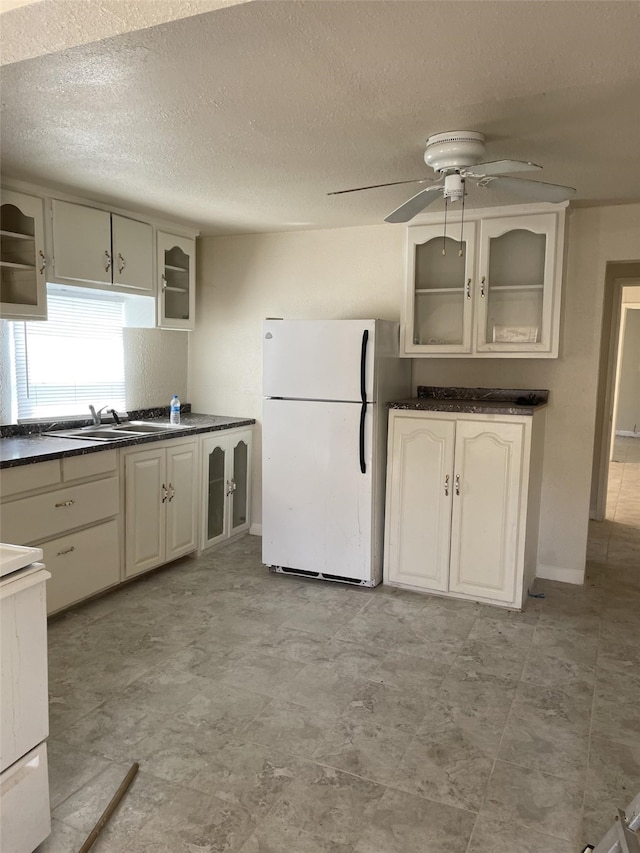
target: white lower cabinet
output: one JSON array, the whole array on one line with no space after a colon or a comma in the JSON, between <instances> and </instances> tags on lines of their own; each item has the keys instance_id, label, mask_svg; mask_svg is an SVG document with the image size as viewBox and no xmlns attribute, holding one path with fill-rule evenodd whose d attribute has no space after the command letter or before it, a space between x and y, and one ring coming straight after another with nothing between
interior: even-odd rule
<instances>
[{"instance_id":1,"label":"white lower cabinet","mask_svg":"<svg viewBox=\"0 0 640 853\"><path fill-rule=\"evenodd\" d=\"M107 450L101 452L49 461L7 469L2 472L2 502L0 506L0 527L4 541L20 545L37 545L42 548L46 564L51 576L47 584L47 613L54 613L120 582L119 514L120 510L120 491L117 450Z\"/></svg>"},{"instance_id":2,"label":"white lower cabinet","mask_svg":"<svg viewBox=\"0 0 640 853\"><path fill-rule=\"evenodd\" d=\"M509 416L390 410L384 580L389 584L520 608L535 574L536 563L542 443L543 410L531 416Z\"/></svg>"},{"instance_id":3,"label":"white lower cabinet","mask_svg":"<svg viewBox=\"0 0 640 853\"><path fill-rule=\"evenodd\" d=\"M204 550L249 530L250 522L250 499L252 432L250 428L233 431L217 432L203 439L202 448L202 510L201 549Z\"/></svg>"},{"instance_id":4,"label":"white lower cabinet","mask_svg":"<svg viewBox=\"0 0 640 853\"><path fill-rule=\"evenodd\" d=\"M52 576L47 586L47 607L50 614L110 587L120 582L120 569L118 523L115 518L106 522L42 544L44 561Z\"/></svg>"},{"instance_id":5,"label":"white lower cabinet","mask_svg":"<svg viewBox=\"0 0 640 853\"><path fill-rule=\"evenodd\" d=\"M125 499L125 577L130 577L182 556L197 549L198 451L198 440L178 441L160 447L156 445L150 450L128 451L124 453Z\"/></svg>"}]
</instances>

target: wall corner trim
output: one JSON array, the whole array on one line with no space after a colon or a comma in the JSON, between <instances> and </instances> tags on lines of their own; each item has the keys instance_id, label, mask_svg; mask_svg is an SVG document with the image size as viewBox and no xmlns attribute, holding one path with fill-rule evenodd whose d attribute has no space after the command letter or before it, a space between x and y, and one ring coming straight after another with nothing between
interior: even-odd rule
<instances>
[{"instance_id":1,"label":"wall corner trim","mask_svg":"<svg viewBox=\"0 0 640 853\"><path fill-rule=\"evenodd\" d=\"M557 566L538 564L536 568L536 577L539 578L584 586L585 574L584 570L577 569L573 569Z\"/></svg>"}]
</instances>

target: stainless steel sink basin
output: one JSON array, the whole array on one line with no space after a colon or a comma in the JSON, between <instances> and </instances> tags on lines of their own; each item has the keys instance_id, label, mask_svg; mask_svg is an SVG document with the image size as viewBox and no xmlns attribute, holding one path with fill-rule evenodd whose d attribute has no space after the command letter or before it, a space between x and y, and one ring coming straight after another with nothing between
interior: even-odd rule
<instances>
[{"instance_id":1,"label":"stainless steel sink basin","mask_svg":"<svg viewBox=\"0 0 640 853\"><path fill-rule=\"evenodd\" d=\"M100 426L92 426L46 432L45 435L63 438L108 441L122 440L128 437L142 436L153 434L168 433L181 427L168 424L133 421L117 425L111 424Z\"/></svg>"},{"instance_id":2,"label":"stainless steel sink basin","mask_svg":"<svg viewBox=\"0 0 640 853\"><path fill-rule=\"evenodd\" d=\"M86 427L73 429L44 432L45 435L53 437L79 439L108 441L121 440L127 436L115 430L113 427Z\"/></svg>"},{"instance_id":3,"label":"stainless steel sink basin","mask_svg":"<svg viewBox=\"0 0 640 853\"><path fill-rule=\"evenodd\" d=\"M149 433L156 433L169 432L178 428L178 425L167 424L138 421L132 421L116 426L112 427L112 429L122 432Z\"/></svg>"}]
</instances>

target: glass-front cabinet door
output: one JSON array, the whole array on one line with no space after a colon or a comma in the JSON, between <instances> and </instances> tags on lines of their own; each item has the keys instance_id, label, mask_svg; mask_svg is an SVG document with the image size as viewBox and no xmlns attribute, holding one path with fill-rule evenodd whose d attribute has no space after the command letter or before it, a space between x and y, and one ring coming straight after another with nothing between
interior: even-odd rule
<instances>
[{"instance_id":1,"label":"glass-front cabinet door","mask_svg":"<svg viewBox=\"0 0 640 853\"><path fill-rule=\"evenodd\" d=\"M206 549L249 530L250 523L251 444L252 432L248 429L217 432L203 438L202 447L203 472L202 481L202 519L201 550Z\"/></svg>"},{"instance_id":2,"label":"glass-front cabinet door","mask_svg":"<svg viewBox=\"0 0 640 853\"><path fill-rule=\"evenodd\" d=\"M249 441L247 435L242 435L231 441L233 472L232 481L230 485L231 491L232 506L230 516L230 534L234 535L248 528L249 512L248 500L249 488Z\"/></svg>"},{"instance_id":3,"label":"glass-front cabinet door","mask_svg":"<svg viewBox=\"0 0 640 853\"><path fill-rule=\"evenodd\" d=\"M159 324L161 328L194 330L195 326L195 240L159 232L157 236L157 258L159 281Z\"/></svg>"},{"instance_id":4,"label":"glass-front cabinet door","mask_svg":"<svg viewBox=\"0 0 640 853\"><path fill-rule=\"evenodd\" d=\"M472 339L473 272L475 256L475 222L464 227L461 236L454 233L461 231L459 223L446 234L443 225L423 226L409 229L408 274L410 285L407 289L404 323L405 334L404 353L471 353Z\"/></svg>"},{"instance_id":5,"label":"glass-front cabinet door","mask_svg":"<svg viewBox=\"0 0 640 853\"><path fill-rule=\"evenodd\" d=\"M550 347L553 283L556 247L555 243L556 225L556 214L536 214L517 218L488 219L481 222L479 248L479 283L476 295L476 337L475 348L479 351L529 352L548 351Z\"/></svg>"},{"instance_id":6,"label":"glass-front cabinet door","mask_svg":"<svg viewBox=\"0 0 640 853\"><path fill-rule=\"evenodd\" d=\"M205 484L207 492L206 497L206 510L204 538L208 544L212 544L225 537L226 532L225 527L226 487L225 481L227 449L218 443L209 445L205 458Z\"/></svg>"},{"instance_id":7,"label":"glass-front cabinet door","mask_svg":"<svg viewBox=\"0 0 640 853\"><path fill-rule=\"evenodd\" d=\"M3 190L0 199L0 317L7 319L47 319L46 290L46 259L44 251L43 208L42 199L16 192Z\"/></svg>"}]
</instances>

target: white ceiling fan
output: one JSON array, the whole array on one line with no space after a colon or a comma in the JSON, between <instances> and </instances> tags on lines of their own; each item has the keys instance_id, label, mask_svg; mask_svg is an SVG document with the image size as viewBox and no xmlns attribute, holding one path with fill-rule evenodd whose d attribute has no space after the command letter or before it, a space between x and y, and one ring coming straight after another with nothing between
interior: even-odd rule
<instances>
[{"instance_id":1,"label":"white ceiling fan","mask_svg":"<svg viewBox=\"0 0 640 853\"><path fill-rule=\"evenodd\" d=\"M575 193L575 188L507 176L507 173L539 170L543 167L527 161L503 160L483 162L485 154L485 136L478 131L450 131L430 136L427 140L424 158L426 163L434 169L439 178L394 182L328 193L334 195L408 183L430 183L434 181L440 181L421 190L384 218L386 222L395 223L407 222L436 200L443 197L446 203L463 201L466 194L465 183L468 178L476 181L478 187L486 188L497 181L501 188L532 201L559 202L571 198Z\"/></svg>"}]
</instances>

